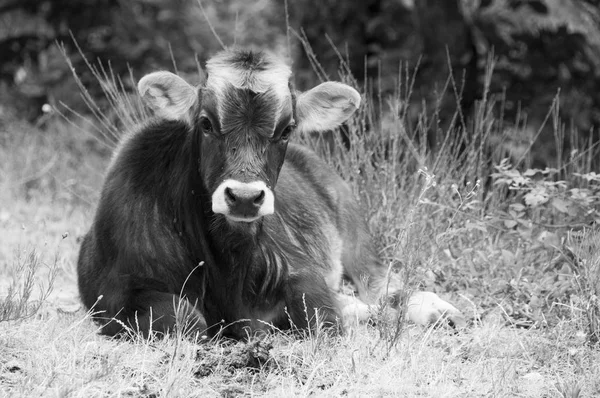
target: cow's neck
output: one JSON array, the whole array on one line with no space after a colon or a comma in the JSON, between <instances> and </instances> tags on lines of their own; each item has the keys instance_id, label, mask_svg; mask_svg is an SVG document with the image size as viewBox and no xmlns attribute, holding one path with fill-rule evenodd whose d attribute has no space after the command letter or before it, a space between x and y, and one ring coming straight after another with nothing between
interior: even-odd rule
<instances>
[{"instance_id":1,"label":"cow's neck","mask_svg":"<svg viewBox=\"0 0 600 398\"><path fill-rule=\"evenodd\" d=\"M262 225L262 221L255 222L250 225L233 225L226 221L223 216L213 214L209 226L210 233L209 238L214 258L217 266L209 270L208 290L213 294L215 300L225 300L231 303L233 312L238 314L224 314L234 317L257 317L269 308L273 308L283 301L283 283L287 270L287 263L284 253L275 246L272 239Z\"/></svg>"},{"instance_id":2,"label":"cow's neck","mask_svg":"<svg viewBox=\"0 0 600 398\"><path fill-rule=\"evenodd\" d=\"M220 273L228 274L232 273L237 276L243 276L243 278L236 278L242 286L249 300L256 298L260 300L261 292L264 288L260 280L264 281L271 276L277 276L274 267L280 268L284 266L284 260L273 243L273 239L263 227L262 220L247 224L231 224L222 216L213 214L209 222L209 239L215 260L220 263L219 267Z\"/></svg>"}]
</instances>

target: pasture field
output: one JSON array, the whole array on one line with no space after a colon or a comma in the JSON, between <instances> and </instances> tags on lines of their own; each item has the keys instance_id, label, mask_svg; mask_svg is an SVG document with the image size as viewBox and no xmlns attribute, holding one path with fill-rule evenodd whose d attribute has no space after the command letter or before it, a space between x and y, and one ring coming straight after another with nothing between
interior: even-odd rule
<instances>
[{"instance_id":1,"label":"pasture field","mask_svg":"<svg viewBox=\"0 0 600 398\"><path fill-rule=\"evenodd\" d=\"M79 241L90 225L103 177L116 141L95 133L98 126L80 121L72 124L55 115L36 126L4 117L0 120L0 397L82 397L127 396L134 397L287 396L414 397L600 397L600 232L600 177L591 170L590 152L585 147L573 149L568 161L558 161L555 169L538 170L527 167L528 147L515 158L489 165L487 145L498 128L493 104L483 104L473 123L462 126L471 139L461 142L443 137L460 137L460 131L442 132L438 152L431 153L422 145L426 120L415 131L405 128L406 113L377 122L368 103L347 127L349 149L338 138L294 137L316 148L351 183L364 208L385 262L402 274L408 286L436 292L462 310L469 325L459 332L446 327L421 328L405 323L401 317L378 316L375 325L360 325L337 337L320 332L307 333L301 338L285 333L239 342L220 341L195 343L174 335L163 340L116 341L102 337L78 301L75 270ZM555 127L558 138L565 132L557 121ZM504 143L498 140L493 146L500 149Z\"/></svg>"}]
</instances>

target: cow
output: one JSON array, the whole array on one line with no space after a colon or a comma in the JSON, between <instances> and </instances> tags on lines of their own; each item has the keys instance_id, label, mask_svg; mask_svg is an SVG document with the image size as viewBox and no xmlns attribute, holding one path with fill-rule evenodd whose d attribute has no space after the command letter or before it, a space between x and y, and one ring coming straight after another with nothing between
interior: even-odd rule
<instances>
[{"instance_id":1,"label":"cow","mask_svg":"<svg viewBox=\"0 0 600 398\"><path fill-rule=\"evenodd\" d=\"M334 129L347 120L359 106L362 98L354 88L338 82L325 82L305 92L296 92L291 83L291 68L270 52L229 49L215 55L206 65L207 78L199 87L194 87L176 75L165 71L151 73L140 80L137 88L144 103L154 111L153 119L122 139L107 172L93 223L82 241L77 267L80 296L105 335L116 336L132 330L146 336L182 330L188 335L244 337L251 333L274 329L330 327L342 331L344 320L355 316L364 321L395 284L388 281L388 268L379 260L363 214L348 185L310 149L290 142L294 135ZM455 323L462 319L460 311L433 293L417 292L411 298L408 312L412 320L424 324L445 315ZM340 294L343 277L353 283L359 296L354 298Z\"/></svg>"}]
</instances>

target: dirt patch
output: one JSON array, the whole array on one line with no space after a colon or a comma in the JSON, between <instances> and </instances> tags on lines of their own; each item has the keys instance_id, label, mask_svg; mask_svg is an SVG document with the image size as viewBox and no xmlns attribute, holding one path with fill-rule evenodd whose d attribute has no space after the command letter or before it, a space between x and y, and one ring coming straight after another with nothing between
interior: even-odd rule
<instances>
[{"instance_id":1,"label":"dirt patch","mask_svg":"<svg viewBox=\"0 0 600 398\"><path fill-rule=\"evenodd\" d=\"M245 342L225 342L218 346L204 345L196 352L197 370L193 373L197 377L206 377L217 371L228 371L230 374L239 369L259 370L268 364L271 357L270 352L273 347L272 342L267 338L258 338Z\"/></svg>"}]
</instances>

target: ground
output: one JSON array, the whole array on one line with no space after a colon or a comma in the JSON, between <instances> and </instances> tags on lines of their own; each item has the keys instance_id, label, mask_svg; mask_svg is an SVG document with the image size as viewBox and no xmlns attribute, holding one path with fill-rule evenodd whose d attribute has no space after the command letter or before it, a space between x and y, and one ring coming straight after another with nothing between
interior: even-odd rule
<instances>
[{"instance_id":1,"label":"ground","mask_svg":"<svg viewBox=\"0 0 600 398\"><path fill-rule=\"evenodd\" d=\"M36 262L35 286L29 302L35 306L55 272L54 285L39 307L17 317L0 316L0 396L64 396L85 397L108 396L180 397L233 396L301 396L546 397L585 397L600 394L600 349L591 342L579 308L571 305L572 316L563 316L547 324L536 323L525 328L507 320L504 304L489 305L490 298L474 287L440 290L440 294L460 307L469 320L469 327L459 331L448 328L425 328L403 323L398 339L393 338L394 325L360 325L337 337L322 333L299 336L282 333L246 342L212 341L197 343L175 336L162 340L113 340L98 335L98 329L79 302L76 284L75 266L80 239L89 227L111 150L81 128L58 119L40 127L14 121L0 125L0 300L6 300L10 287L17 287L17 299L27 280L27 267ZM506 258L488 260L496 267ZM498 273L490 270L490 282ZM421 265L427 275L428 262Z\"/></svg>"}]
</instances>

